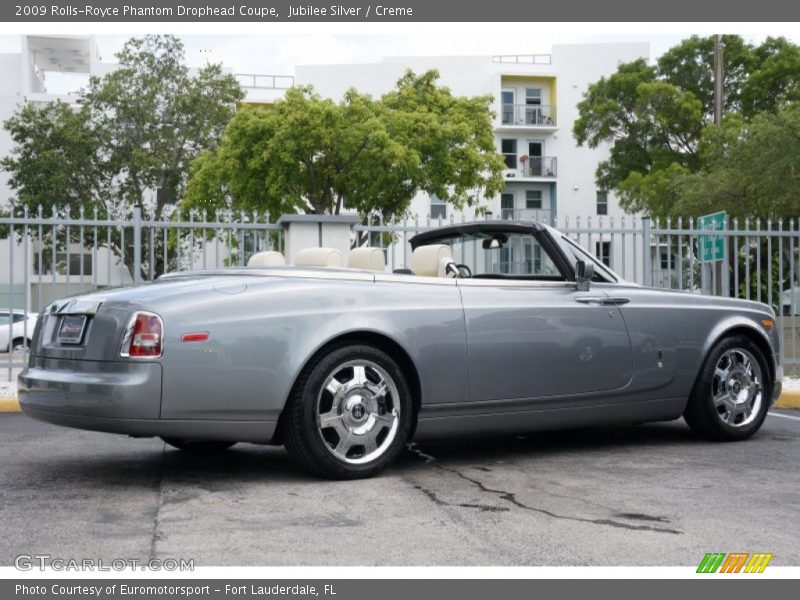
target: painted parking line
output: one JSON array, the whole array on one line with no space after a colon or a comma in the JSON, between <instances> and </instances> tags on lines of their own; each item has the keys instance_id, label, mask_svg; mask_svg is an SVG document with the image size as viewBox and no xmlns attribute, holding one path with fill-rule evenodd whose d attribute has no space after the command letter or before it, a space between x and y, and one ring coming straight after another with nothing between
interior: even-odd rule
<instances>
[{"instance_id":1,"label":"painted parking line","mask_svg":"<svg viewBox=\"0 0 800 600\"><path fill-rule=\"evenodd\" d=\"M800 421L800 417L796 416L782 414L769 411L768 414L769 416L773 416L791 420Z\"/></svg>"}]
</instances>

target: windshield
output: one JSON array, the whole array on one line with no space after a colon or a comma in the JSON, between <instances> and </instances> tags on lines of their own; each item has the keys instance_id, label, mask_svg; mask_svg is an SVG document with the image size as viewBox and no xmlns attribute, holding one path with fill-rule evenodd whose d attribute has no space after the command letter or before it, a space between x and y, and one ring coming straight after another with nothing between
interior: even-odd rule
<instances>
[{"instance_id":1,"label":"windshield","mask_svg":"<svg viewBox=\"0 0 800 600\"><path fill-rule=\"evenodd\" d=\"M450 245L454 262L467 266L475 278L485 277L555 280L564 279L551 256L535 234L527 232L476 232L474 233L457 233L452 236L438 239L437 243Z\"/></svg>"}]
</instances>

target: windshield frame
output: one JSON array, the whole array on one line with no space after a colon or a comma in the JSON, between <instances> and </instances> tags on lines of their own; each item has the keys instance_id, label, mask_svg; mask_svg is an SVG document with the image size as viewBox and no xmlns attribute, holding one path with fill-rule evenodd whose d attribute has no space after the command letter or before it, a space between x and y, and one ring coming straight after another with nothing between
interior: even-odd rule
<instances>
[{"instance_id":1,"label":"windshield frame","mask_svg":"<svg viewBox=\"0 0 800 600\"><path fill-rule=\"evenodd\" d=\"M574 255L573 249L593 263L595 271L595 275L600 275L603 279L602 283L622 283L626 281L591 253L566 235L556 230L552 230L562 248L563 253L567 256L573 270L573 279L575 265L578 259Z\"/></svg>"},{"instance_id":2,"label":"windshield frame","mask_svg":"<svg viewBox=\"0 0 800 600\"><path fill-rule=\"evenodd\" d=\"M544 280L556 282L574 281L574 267L564 254L563 250L550 234L545 226L534 222L496 221L486 221L451 225L426 231L416 235L409 242L413 249L423 246L438 244L446 244L452 247L452 241L473 239L477 241L498 234L529 235L538 243L556 268L559 274L550 278L540 275L532 275L496 273L475 275L472 279L485 279L531 281L539 281Z\"/></svg>"}]
</instances>

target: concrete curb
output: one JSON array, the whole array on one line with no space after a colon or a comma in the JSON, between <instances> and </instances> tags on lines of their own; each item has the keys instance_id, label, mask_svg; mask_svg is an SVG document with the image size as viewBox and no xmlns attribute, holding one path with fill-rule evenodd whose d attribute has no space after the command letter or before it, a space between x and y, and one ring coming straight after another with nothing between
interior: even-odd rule
<instances>
[{"instance_id":1,"label":"concrete curb","mask_svg":"<svg viewBox=\"0 0 800 600\"><path fill-rule=\"evenodd\" d=\"M786 409L800 409L800 390L784 390L779 398L773 406L773 408ZM0 413L22 412L17 397L0 397Z\"/></svg>"},{"instance_id":2,"label":"concrete curb","mask_svg":"<svg viewBox=\"0 0 800 600\"><path fill-rule=\"evenodd\" d=\"M5 412L19 412L21 411L19 403L17 397L0 397L0 413Z\"/></svg>"},{"instance_id":3,"label":"concrete curb","mask_svg":"<svg viewBox=\"0 0 800 600\"><path fill-rule=\"evenodd\" d=\"M800 409L800 390L783 390L779 398L773 406L774 408L789 409Z\"/></svg>"}]
</instances>

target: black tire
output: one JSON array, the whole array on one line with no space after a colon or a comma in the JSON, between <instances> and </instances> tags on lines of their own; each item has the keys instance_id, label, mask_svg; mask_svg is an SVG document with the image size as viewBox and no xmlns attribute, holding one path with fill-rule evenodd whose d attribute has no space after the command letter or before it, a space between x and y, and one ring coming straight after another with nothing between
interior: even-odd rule
<instances>
[{"instance_id":1,"label":"black tire","mask_svg":"<svg viewBox=\"0 0 800 600\"><path fill-rule=\"evenodd\" d=\"M161 437L162 440L175 448L185 451L198 454L211 454L224 451L236 444L238 442L224 441L211 441L191 440L179 438L167 438Z\"/></svg>"},{"instance_id":2,"label":"black tire","mask_svg":"<svg viewBox=\"0 0 800 600\"><path fill-rule=\"evenodd\" d=\"M282 439L289 455L304 468L314 474L331 479L354 479L374 476L397 458L408 441L414 418L411 392L403 372L391 357L373 345L346 343L334 346L313 358L300 374L289 399L282 418ZM397 392L380 395L384 404L380 407L384 412L382 416L392 420L392 425L381 424L382 430L374 435L377 440L384 434L383 441L376 444L374 452L377 456L370 461L366 446L359 446L357 436L353 437L355 458L337 455L337 442L326 437L318 418L325 393L322 388L338 373L345 372L348 364L361 362L378 366L389 377ZM330 393L330 414L335 413L334 402L341 408L355 395L360 402L362 393L353 389L359 385L347 382L338 398ZM355 465L351 460L368 461ZM395 414L389 415L389 404Z\"/></svg>"},{"instance_id":3,"label":"black tire","mask_svg":"<svg viewBox=\"0 0 800 600\"><path fill-rule=\"evenodd\" d=\"M12 352L15 351L22 349L26 346L25 340L22 338L17 338L12 341L11 350Z\"/></svg>"},{"instance_id":4,"label":"black tire","mask_svg":"<svg viewBox=\"0 0 800 600\"><path fill-rule=\"evenodd\" d=\"M703 437L716 441L737 441L749 438L761 427L771 403L773 384L766 358L760 348L748 338L743 336L732 336L723 339L716 344L709 353L697 378L684 413L684 419L692 430ZM744 419L738 424L730 424L725 420L727 416L725 406L714 404L715 385L718 393L720 377L715 381L715 374L719 361L731 351L735 353L747 353L757 361L760 372L760 400L757 407L753 404L752 418Z\"/></svg>"}]
</instances>

